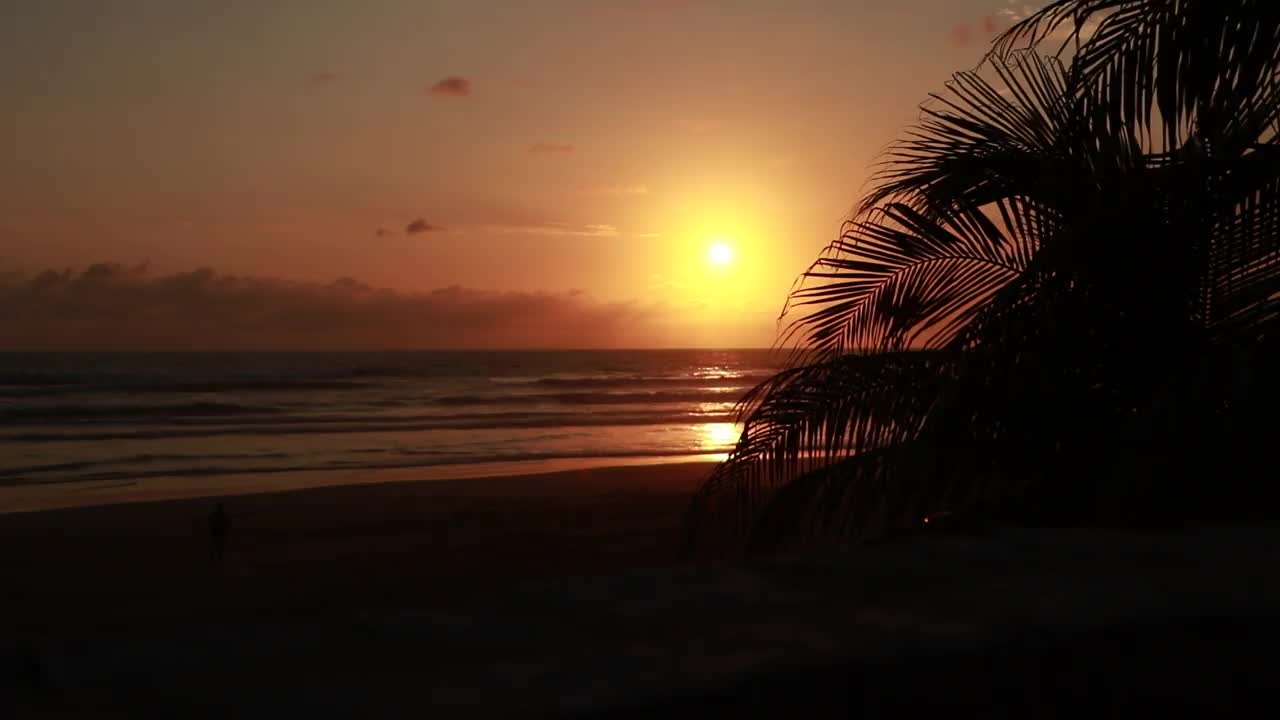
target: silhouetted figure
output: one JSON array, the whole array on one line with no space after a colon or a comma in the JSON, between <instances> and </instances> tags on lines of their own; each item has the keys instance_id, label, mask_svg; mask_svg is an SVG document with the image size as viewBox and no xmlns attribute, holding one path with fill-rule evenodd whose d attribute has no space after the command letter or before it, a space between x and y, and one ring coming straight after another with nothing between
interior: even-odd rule
<instances>
[{"instance_id":1,"label":"silhouetted figure","mask_svg":"<svg viewBox=\"0 0 1280 720\"><path fill-rule=\"evenodd\" d=\"M223 559L227 540L231 525L231 519L222 502L218 503L209 517L209 532L210 536L209 559L211 565L220 565Z\"/></svg>"}]
</instances>

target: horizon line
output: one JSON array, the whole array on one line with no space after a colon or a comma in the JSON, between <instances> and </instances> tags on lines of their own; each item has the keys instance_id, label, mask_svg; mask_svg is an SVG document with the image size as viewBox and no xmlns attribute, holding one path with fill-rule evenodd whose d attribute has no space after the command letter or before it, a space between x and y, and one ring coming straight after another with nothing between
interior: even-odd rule
<instances>
[{"instance_id":1,"label":"horizon line","mask_svg":"<svg viewBox=\"0 0 1280 720\"><path fill-rule=\"evenodd\" d=\"M473 347L421 348L319 349L151 349L147 348L129 349L0 349L0 355L41 354L211 354L219 353L236 354L259 354L282 353L315 354L364 353L409 353L442 352L476 353L487 352L642 352L665 351L675 352L686 351L782 351L782 348L763 346L752 347L742 346L656 346L652 347L566 347L560 348L526 347L478 348Z\"/></svg>"}]
</instances>

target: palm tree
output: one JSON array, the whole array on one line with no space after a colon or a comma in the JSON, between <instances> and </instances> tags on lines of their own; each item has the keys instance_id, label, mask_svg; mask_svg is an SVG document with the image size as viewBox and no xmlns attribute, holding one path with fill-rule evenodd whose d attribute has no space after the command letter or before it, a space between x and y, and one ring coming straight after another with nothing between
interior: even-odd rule
<instances>
[{"instance_id":1,"label":"palm tree","mask_svg":"<svg viewBox=\"0 0 1280 720\"><path fill-rule=\"evenodd\" d=\"M889 150L871 190L837 239L804 275L783 313L800 313L782 339L793 346L791 366L752 391L739 407L745 428L738 445L693 499L688 538L695 547L728 538L761 550L815 537L875 537L917 525L923 515L942 510L989 514L1020 522L1139 524L1182 517L1272 519L1280 491L1253 470L1280 429L1274 408L1279 389L1270 371L1280 354L1280 4L1270 0L1060 0L1005 32L977 70L962 72L923 108L921 122Z\"/></svg>"}]
</instances>

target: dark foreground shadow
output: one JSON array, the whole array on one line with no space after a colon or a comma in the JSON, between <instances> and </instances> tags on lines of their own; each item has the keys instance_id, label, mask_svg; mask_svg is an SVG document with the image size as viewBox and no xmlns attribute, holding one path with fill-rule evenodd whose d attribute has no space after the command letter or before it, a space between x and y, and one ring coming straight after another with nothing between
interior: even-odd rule
<instances>
[{"instance_id":1,"label":"dark foreground shadow","mask_svg":"<svg viewBox=\"0 0 1280 720\"><path fill-rule=\"evenodd\" d=\"M875 662L853 662L776 668L755 673L724 689L676 694L583 715L523 713L442 713L440 717L575 717L585 719L760 717L1151 717L1194 713L1208 717L1246 716L1251 708L1268 707L1275 697L1275 649L1280 641L1280 622L1272 614L1147 621L1078 632L1038 631L1012 638L987 650L943 653ZM46 687L9 687L0 706L2 717L173 717L173 712L188 718L273 718L304 715L309 718L352 717L385 718L411 717L440 710L419 675L399 672L375 662L347 669L348 676L319 675L312 694L299 695L297 685L249 687L212 681L116 689L116 693L64 694ZM355 686L339 697L321 690L332 683ZM473 687L476 693L507 693L513 687ZM275 665L267 677L291 673ZM307 673L307 664L290 670Z\"/></svg>"},{"instance_id":2,"label":"dark foreground shadow","mask_svg":"<svg viewBox=\"0 0 1280 720\"><path fill-rule=\"evenodd\" d=\"M1151 717L1195 712L1213 716L1245 715L1254 707L1270 707L1276 696L1276 648L1280 642L1280 619L1270 616L1151 621L1083 632L1039 632L1012 639L987 651L943 654L882 663L861 662L761 672L724 690L671 697L587 717L603 719L745 717L1073 717L1116 716Z\"/></svg>"}]
</instances>

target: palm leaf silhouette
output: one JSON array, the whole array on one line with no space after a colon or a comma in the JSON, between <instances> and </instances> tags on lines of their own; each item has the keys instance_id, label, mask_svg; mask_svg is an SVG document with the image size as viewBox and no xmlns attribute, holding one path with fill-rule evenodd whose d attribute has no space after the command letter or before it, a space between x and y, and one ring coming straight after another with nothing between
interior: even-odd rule
<instances>
[{"instance_id":1,"label":"palm leaf silhouette","mask_svg":"<svg viewBox=\"0 0 1280 720\"><path fill-rule=\"evenodd\" d=\"M1280 79L1280 4L1242 0L1067 0L1050 5L1005 33L979 68L960 73L922 108L921 122L888 150L873 185L840 236L805 274L783 312L795 315L781 342L795 345L794 366L756 388L740 405L744 436L693 500L689 543L731 539L763 550L797 538L878 536L914 524L924 511L980 509L1026 521L1132 521L1189 502L1199 482L1189 474L1249 465L1241 459L1280 434L1266 409L1277 388L1265 369L1275 360L1280 319L1280 152L1276 145ZM1237 473L1219 483L1217 504L1198 497L1201 511L1241 512L1240 498L1276 495ZM1179 447L1177 463L1163 448Z\"/></svg>"}]
</instances>

